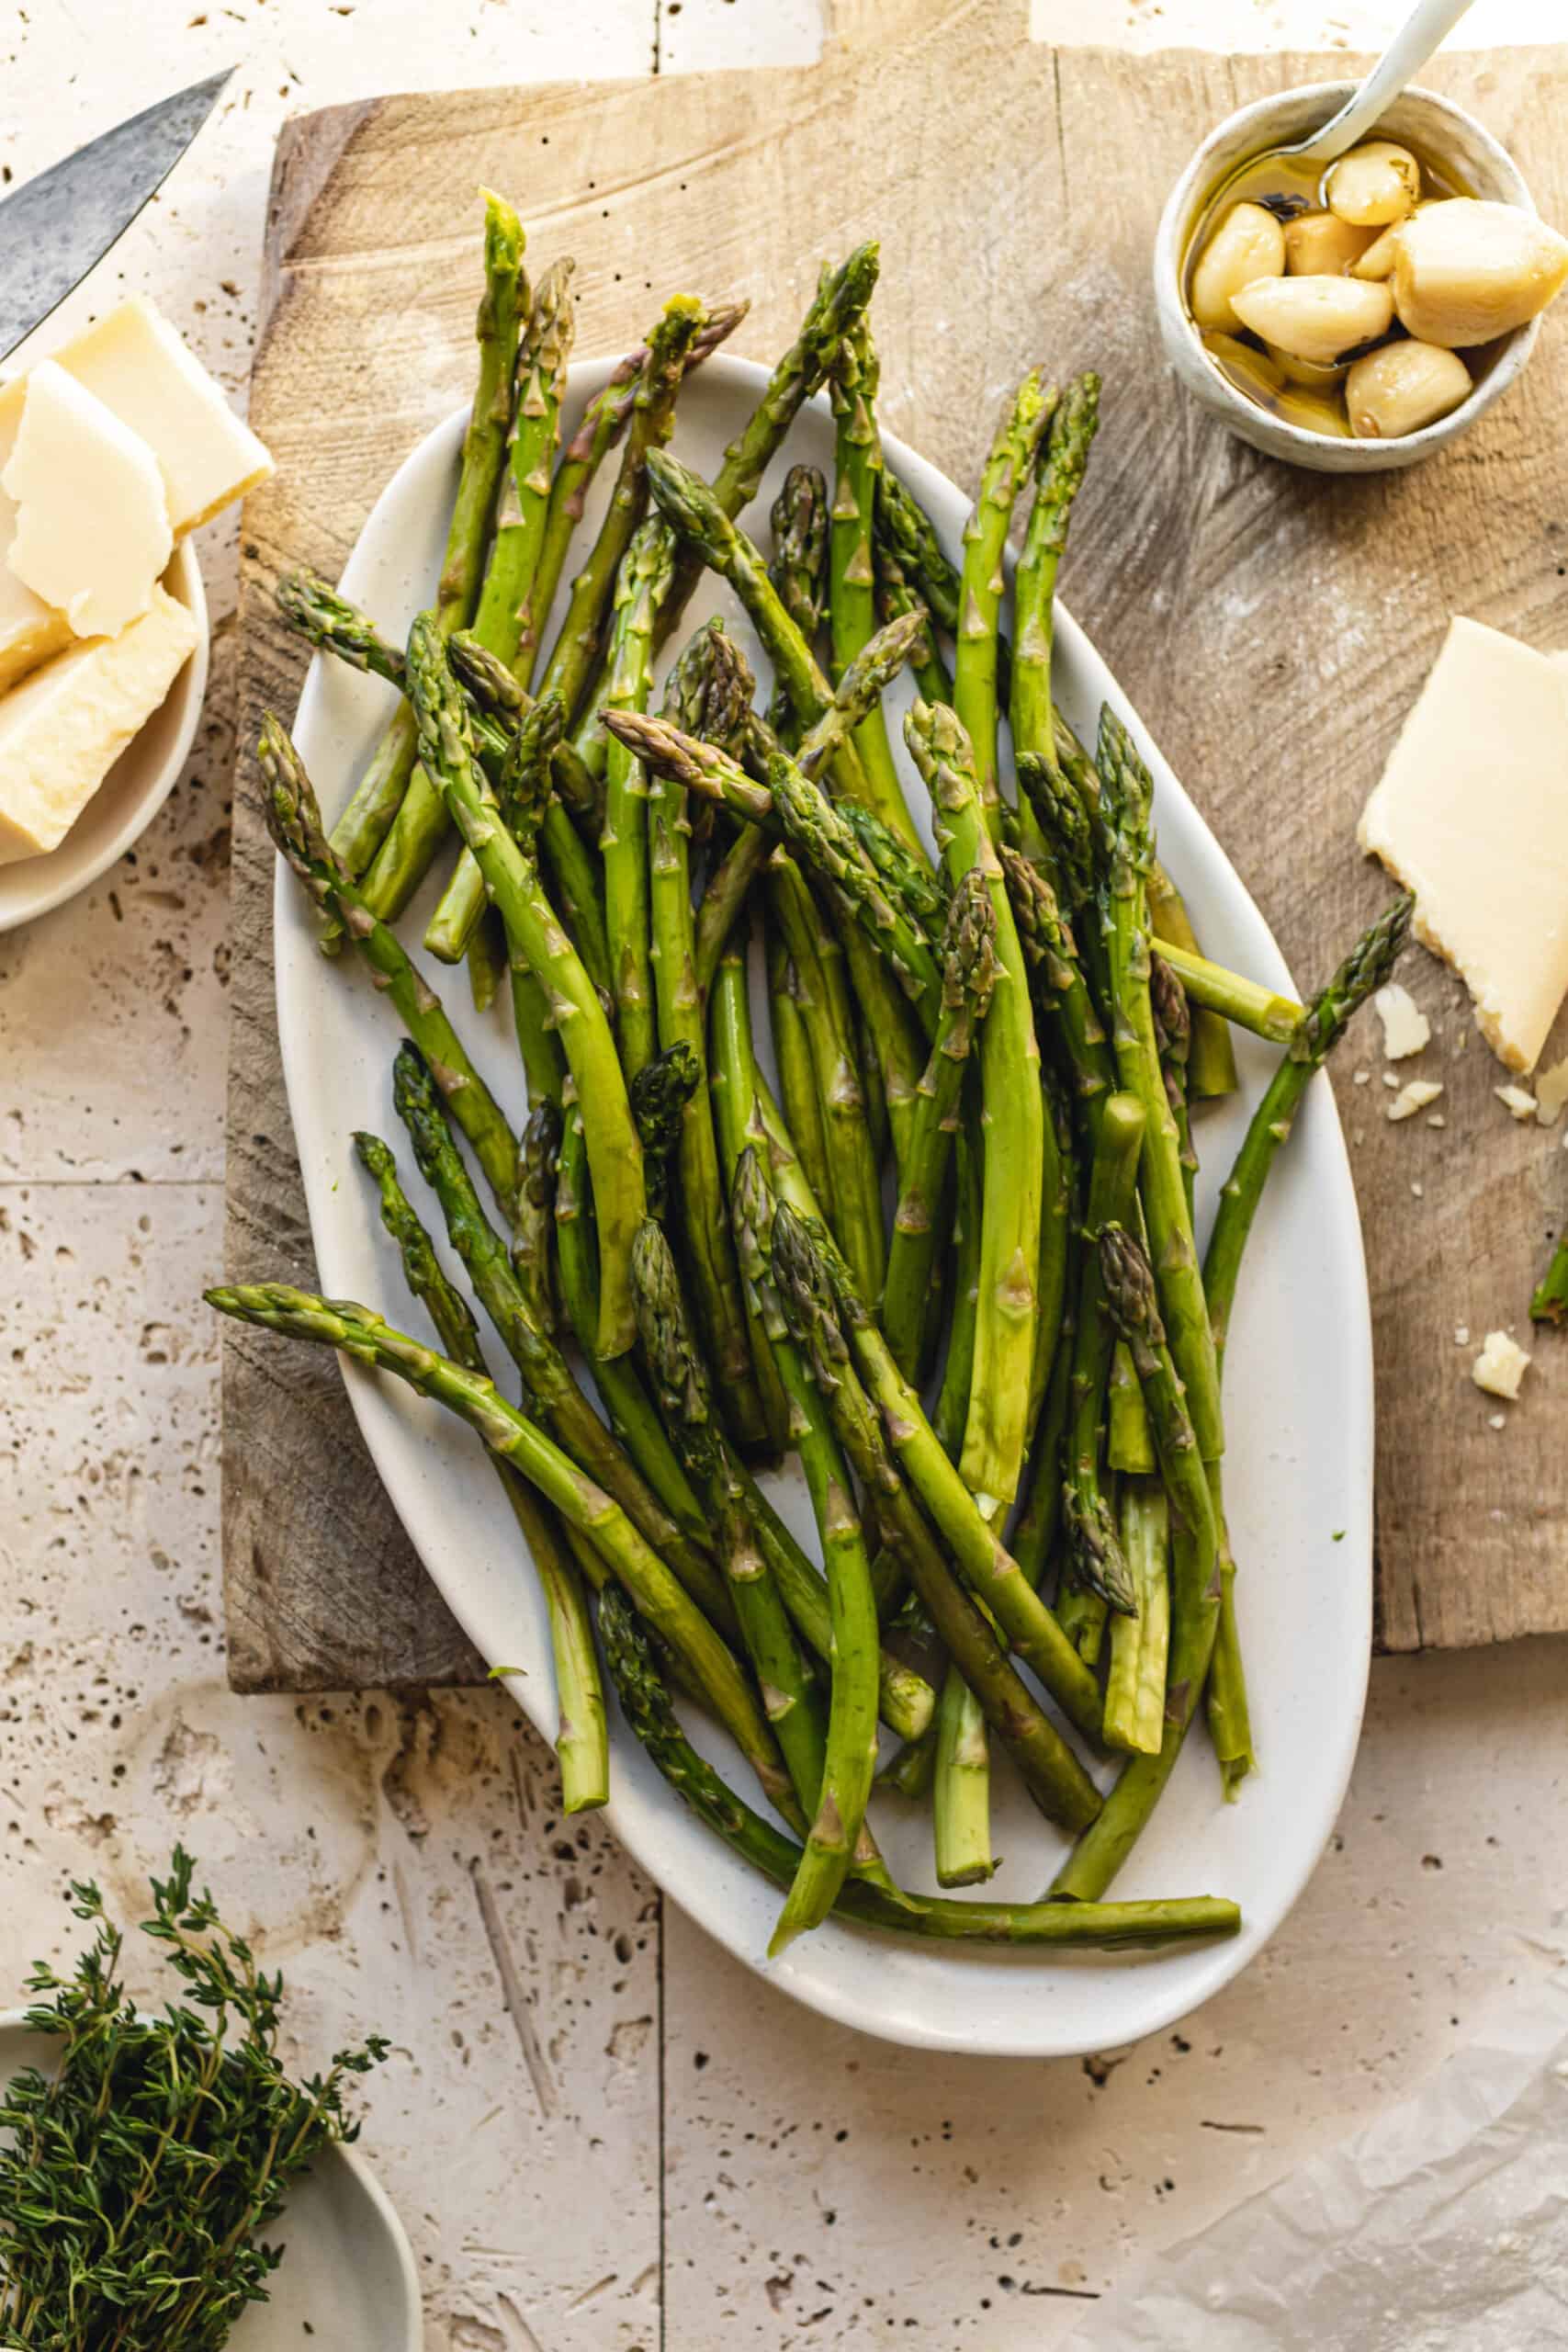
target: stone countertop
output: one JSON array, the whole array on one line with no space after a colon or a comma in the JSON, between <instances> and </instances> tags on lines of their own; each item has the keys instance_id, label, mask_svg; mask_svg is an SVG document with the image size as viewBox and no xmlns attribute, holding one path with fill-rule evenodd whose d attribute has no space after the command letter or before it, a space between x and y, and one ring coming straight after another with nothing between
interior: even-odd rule
<instances>
[{"instance_id":1,"label":"stone countertop","mask_svg":"<svg viewBox=\"0 0 1568 2352\"><path fill-rule=\"evenodd\" d=\"M373 2084L366 2145L408 2222L427 2284L428 2343L439 2352L602 2352L606 2346L813 2345L905 2327L1005 2352L1048 2344L1137 2252L1185 2233L1406 2088L1461 2041L1495 1992L1541 1964L1533 1944L1557 1912L1568 1813L1563 1643L1378 1662L1354 1784L1330 1851L1289 1924L1243 1979L1175 2034L1089 2061L1022 2066L900 2052L835 2028L759 1984L665 1905L596 1826L555 1815L551 1760L501 1692L237 1701L225 1688L218 1619L217 1334L198 1295L220 1267L232 525L203 536L216 626L214 693L188 773L139 849L73 905L0 942L0 1254L9 1298L0 1467L0 1834L9 1898L0 1931L0 2003L14 1997L29 1960L73 1947L65 1881L94 1872L122 1917L142 1916L145 1872L186 1841L235 1918L291 1976L304 2056L373 2027L391 2036L396 2059ZM189 0L37 0L0 22L0 168L17 181L171 87L236 62L231 91L185 165L51 333L134 288L152 292L231 389L247 374L270 146L284 113L377 89L803 61L823 38L815 0L610 0L559 15L501 0L235 0L220 7ZM1404 14L1403 0L1333 8L1283 0L1107 0L1101 38L1251 46L1367 45ZM1559 29L1549 0L1499 0L1483 14L1488 40L1545 39ZM1032 0L1037 38L1082 33L1076 0Z\"/></svg>"}]
</instances>

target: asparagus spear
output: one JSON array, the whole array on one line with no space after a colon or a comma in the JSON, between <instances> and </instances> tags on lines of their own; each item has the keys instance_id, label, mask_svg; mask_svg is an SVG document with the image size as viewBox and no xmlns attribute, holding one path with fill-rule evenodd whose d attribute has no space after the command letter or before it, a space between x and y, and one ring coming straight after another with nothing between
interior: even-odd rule
<instances>
[{"instance_id":1,"label":"asparagus spear","mask_svg":"<svg viewBox=\"0 0 1568 2352\"><path fill-rule=\"evenodd\" d=\"M978 1308L973 1379L961 1465L964 1481L989 1517L1017 1494L1028 1430L1026 1417L1040 1302L1036 1285L1043 1196L1057 1182L1055 1136L1044 1118L1027 972L1003 876L982 812L969 740L955 712L918 702L905 721L906 739L931 794L939 843L952 887L970 869L983 876L995 918L998 981L979 1047L984 1150Z\"/></svg>"},{"instance_id":2,"label":"asparagus spear","mask_svg":"<svg viewBox=\"0 0 1568 2352\"><path fill-rule=\"evenodd\" d=\"M970 741L980 806L993 844L999 839L998 645L1000 609L1005 590L1003 559L1013 509L1041 438L1058 403L1055 390L1043 387L1037 369L1026 377L1008 404L983 470L977 500L966 525L955 660L953 707Z\"/></svg>"},{"instance_id":3,"label":"asparagus spear","mask_svg":"<svg viewBox=\"0 0 1568 2352\"><path fill-rule=\"evenodd\" d=\"M819 970L798 974L776 917L765 924L764 941L772 1035L784 1113L813 1190L823 1204L829 1223L837 1226L824 1117L807 1015L815 1010L815 992L820 982Z\"/></svg>"},{"instance_id":4,"label":"asparagus spear","mask_svg":"<svg viewBox=\"0 0 1568 2352\"><path fill-rule=\"evenodd\" d=\"M684 1109L679 1149L681 1222L701 1323L736 1434L742 1443L784 1442L786 1426L781 1393L753 1372L751 1345L728 1224L708 1090L703 997L696 981L689 855L690 825L685 793L670 776L655 774L649 782L648 809L651 962L660 1043L667 1049L681 1044L697 1058L698 1087ZM749 667L716 621L697 633L671 674L664 700L665 713L681 718L693 735L726 742L736 740L750 707L753 682Z\"/></svg>"},{"instance_id":5,"label":"asparagus spear","mask_svg":"<svg viewBox=\"0 0 1568 2352\"><path fill-rule=\"evenodd\" d=\"M557 1168L565 1126L558 1099L540 1101L525 1121L521 1144L518 1213L511 1247L512 1267L525 1297L527 1312L536 1328L548 1339L559 1337L560 1320L555 1278L553 1237Z\"/></svg>"},{"instance_id":6,"label":"asparagus spear","mask_svg":"<svg viewBox=\"0 0 1568 2352\"><path fill-rule=\"evenodd\" d=\"M368 616L313 571L302 566L278 576L274 586L274 598L284 620L310 644L364 673L377 676L402 690L404 673L404 653L383 637Z\"/></svg>"},{"instance_id":7,"label":"asparagus spear","mask_svg":"<svg viewBox=\"0 0 1568 2352\"><path fill-rule=\"evenodd\" d=\"M877 483L877 529L879 537L898 560L906 574L934 619L951 635L957 634L962 599L962 573L946 557L934 527L908 486L884 468Z\"/></svg>"},{"instance_id":8,"label":"asparagus spear","mask_svg":"<svg viewBox=\"0 0 1568 2352\"><path fill-rule=\"evenodd\" d=\"M926 700L952 703L953 681L938 649L930 611L920 597L900 556L882 533L880 522L874 547L878 618L885 627L902 619L917 617L920 625L909 650L909 662L919 694Z\"/></svg>"},{"instance_id":9,"label":"asparagus spear","mask_svg":"<svg viewBox=\"0 0 1568 2352\"><path fill-rule=\"evenodd\" d=\"M1012 1755L1032 1794L1050 1817L1068 1826L1086 1825L1099 1810L1099 1798L1082 1768L1016 1675L987 1619L958 1585L892 1456L839 1322L839 1302L827 1272L819 1239L781 1202L773 1221L773 1261L786 1317L832 1417L836 1432L861 1485L874 1498L885 1540L896 1548L942 1641L981 1704L987 1721Z\"/></svg>"},{"instance_id":10,"label":"asparagus spear","mask_svg":"<svg viewBox=\"0 0 1568 2352\"><path fill-rule=\"evenodd\" d=\"M1529 1310L1532 1322L1560 1325L1568 1319L1568 1234L1559 1238L1545 1273L1532 1295Z\"/></svg>"},{"instance_id":11,"label":"asparagus spear","mask_svg":"<svg viewBox=\"0 0 1568 2352\"><path fill-rule=\"evenodd\" d=\"M1150 957L1150 997L1159 1063L1170 1113L1176 1126L1190 1221L1194 1220L1196 1178L1199 1165L1191 1130L1188 1095L1188 1077L1191 1035L1190 1012L1181 985L1162 956L1155 952Z\"/></svg>"},{"instance_id":12,"label":"asparagus spear","mask_svg":"<svg viewBox=\"0 0 1568 2352\"><path fill-rule=\"evenodd\" d=\"M393 1103L409 1133L422 1174L440 1204L448 1234L483 1307L522 1374L530 1410L561 1448L622 1507L638 1530L680 1577L710 1619L728 1629L733 1623L708 1555L685 1534L598 1418L560 1350L536 1320L503 1240L490 1225L448 1125L444 1107L422 1057L405 1042L394 1064Z\"/></svg>"},{"instance_id":13,"label":"asparagus spear","mask_svg":"<svg viewBox=\"0 0 1568 2352\"><path fill-rule=\"evenodd\" d=\"M603 1273L599 1352L612 1358L632 1345L636 1329L629 1268L631 1241L645 1210L642 1157L608 1023L580 957L556 920L543 891L535 860L508 832L496 800L474 759L466 704L452 676L438 633L423 615L413 625L409 646L409 685L419 722L422 752L484 875L486 888L505 923L511 952L529 965L549 993L583 1118L601 1238Z\"/></svg>"},{"instance_id":14,"label":"asparagus spear","mask_svg":"<svg viewBox=\"0 0 1568 2352\"><path fill-rule=\"evenodd\" d=\"M796 464L791 468L769 514L774 546L768 574L784 605L808 646L816 643L827 605L829 514L829 495L826 481L818 468ZM793 707L782 681L775 682L769 715L772 725L786 741L792 741Z\"/></svg>"},{"instance_id":15,"label":"asparagus spear","mask_svg":"<svg viewBox=\"0 0 1568 2352\"><path fill-rule=\"evenodd\" d=\"M991 1842L989 1753L985 1715L958 1669L950 1665L944 1679L937 1716L932 1783L935 1871L939 1884L946 1888L980 1883L993 1876L998 1866Z\"/></svg>"},{"instance_id":16,"label":"asparagus spear","mask_svg":"<svg viewBox=\"0 0 1568 2352\"><path fill-rule=\"evenodd\" d=\"M558 1517L510 1464L497 1457L494 1466L540 1583L550 1627L557 1688L558 1720L555 1746L561 1770L563 1811L570 1814L604 1804L609 1796L609 1756L604 1693L583 1584L583 1575L601 1584L604 1572L596 1554L585 1544L582 1566L572 1556ZM354 1136L359 1158L378 1186L382 1222L399 1247L409 1287L429 1312L444 1351L465 1370L482 1378L488 1376L477 1326L465 1300L443 1274L428 1237L402 1190L391 1151L381 1139L362 1131Z\"/></svg>"},{"instance_id":17,"label":"asparagus spear","mask_svg":"<svg viewBox=\"0 0 1568 2352\"><path fill-rule=\"evenodd\" d=\"M1156 949L1196 1009L1209 1012L1276 1045L1290 1043L1305 1010L1301 1004L1224 968L1164 935L1162 922L1169 922L1168 910L1156 913L1152 883L1150 890L1151 925Z\"/></svg>"},{"instance_id":18,"label":"asparagus spear","mask_svg":"<svg viewBox=\"0 0 1568 2352\"><path fill-rule=\"evenodd\" d=\"M256 754L265 787L265 814L273 842L320 907L333 914L352 938L371 972L373 984L387 994L421 1052L476 1155L504 1217L510 1225L516 1217L518 1159L516 1138L436 999L389 926L376 920L324 836L315 795L292 743L278 720L269 713L263 721Z\"/></svg>"},{"instance_id":19,"label":"asparagus spear","mask_svg":"<svg viewBox=\"0 0 1568 2352\"><path fill-rule=\"evenodd\" d=\"M1225 1021L1208 1008L1199 1005L1195 1012L1190 1079L1192 1094L1197 1099L1217 1098L1236 1091L1239 1081L1233 1046ZM1201 947L1181 896L1156 858L1150 869L1148 885L1151 922L1156 935L1168 953L1172 947L1198 956Z\"/></svg>"},{"instance_id":20,"label":"asparagus spear","mask_svg":"<svg viewBox=\"0 0 1568 2352\"><path fill-rule=\"evenodd\" d=\"M635 392L629 429L609 511L583 569L572 583L567 614L544 673L541 692L558 692L569 725L574 716L596 660L619 566L647 509L649 460L671 434L676 394L706 313L695 298L678 294L668 302L649 340L647 357Z\"/></svg>"},{"instance_id":21,"label":"asparagus spear","mask_svg":"<svg viewBox=\"0 0 1568 2352\"><path fill-rule=\"evenodd\" d=\"M802 773L816 780L870 703L899 670L914 636L914 624L906 619L880 631L839 683L828 710L801 739L795 757ZM705 995L710 987L726 934L767 854L767 841L758 828L747 827L710 879L697 919L697 975ZM774 744L759 733L759 743L771 752Z\"/></svg>"},{"instance_id":22,"label":"asparagus spear","mask_svg":"<svg viewBox=\"0 0 1568 2352\"><path fill-rule=\"evenodd\" d=\"M825 1231L812 1228L782 1202L773 1228L773 1260L787 1296L814 1302L812 1315L820 1321L823 1300L830 1302L834 1329L846 1332L860 1380L884 1419L890 1448L973 1590L987 1604L1018 1654L1028 1664L1076 1727L1090 1739L1099 1738L1100 1706L1098 1687L1012 1558L942 1447L914 1391L899 1373L879 1329Z\"/></svg>"},{"instance_id":23,"label":"asparagus spear","mask_svg":"<svg viewBox=\"0 0 1568 2352\"><path fill-rule=\"evenodd\" d=\"M1051 676L1054 639L1054 603L1056 575L1066 545L1072 507L1081 486L1099 419L1100 378L1089 371L1071 380L1038 443L1033 500L1015 581L1016 627L1012 669L1010 714L1015 753L1031 752L1056 764L1056 737Z\"/></svg>"},{"instance_id":24,"label":"asparagus spear","mask_svg":"<svg viewBox=\"0 0 1568 2352\"><path fill-rule=\"evenodd\" d=\"M940 938L952 898L944 878L932 871L926 862L915 860L869 808L848 797L837 804L839 813L850 826L868 861L890 892L901 900L911 917L932 940Z\"/></svg>"},{"instance_id":25,"label":"asparagus spear","mask_svg":"<svg viewBox=\"0 0 1568 2352\"><path fill-rule=\"evenodd\" d=\"M1203 1283L1218 1366L1222 1366L1240 1262L1269 1170L1289 1131L1307 1083L1343 1034L1355 1010L1389 979L1408 936L1415 901L1407 895L1396 899L1359 940L1324 989L1312 1001L1258 1108L1221 1195L1204 1263ZM1220 1525L1221 1625L1208 1701L1210 1726L1228 1796L1251 1767L1251 1741L1234 1601L1235 1566L1221 1510Z\"/></svg>"},{"instance_id":26,"label":"asparagus spear","mask_svg":"<svg viewBox=\"0 0 1568 2352\"><path fill-rule=\"evenodd\" d=\"M1010 1905L889 1893L874 1882L847 1878L834 1905L835 1912L871 1926L926 1939L969 1939L1014 1945L1115 1949L1235 1934L1242 1925L1238 1907L1224 1899L1206 1897L1125 1904L1043 1903ZM731 1849L783 1887L790 1884L799 1865L799 1849L733 1793L687 1741L658 1675L651 1649L613 1588L600 1602L599 1623L607 1659L629 1724L668 1782Z\"/></svg>"},{"instance_id":27,"label":"asparagus spear","mask_svg":"<svg viewBox=\"0 0 1568 2352\"><path fill-rule=\"evenodd\" d=\"M277 1332L335 1347L364 1365L392 1374L420 1394L447 1408L477 1431L494 1455L514 1466L568 1521L587 1535L651 1627L669 1645L751 1764L770 1801L788 1800L788 1786L773 1736L736 1661L668 1566L647 1544L625 1512L524 1414L502 1399L491 1382L420 1344L355 1301L326 1300L283 1283L209 1289L207 1301L220 1312Z\"/></svg>"},{"instance_id":28,"label":"asparagus spear","mask_svg":"<svg viewBox=\"0 0 1568 2352\"><path fill-rule=\"evenodd\" d=\"M831 1907L859 1844L876 1757L878 1622L870 1563L851 1476L815 1386L790 1333L771 1275L771 1237L773 1200L755 1148L748 1145L737 1165L731 1205L737 1249L791 1408L793 1432L822 1544L832 1623L830 1703L820 1791L804 1850L770 1948L775 1954L796 1934L817 1927Z\"/></svg>"},{"instance_id":29,"label":"asparagus spear","mask_svg":"<svg viewBox=\"0 0 1568 2352\"><path fill-rule=\"evenodd\" d=\"M984 876L972 869L952 898L943 943L942 1012L930 1058L919 1083L908 1157L903 1170L882 1298L882 1326L898 1369L914 1383L921 1377L928 1296L940 1234L939 1212L948 1174L964 1073L998 978L995 919Z\"/></svg>"},{"instance_id":30,"label":"asparagus spear","mask_svg":"<svg viewBox=\"0 0 1568 2352\"><path fill-rule=\"evenodd\" d=\"M1137 1754L1124 1766L1098 1818L1060 1868L1049 1892L1054 1895L1092 1901L1102 1895L1142 1832L1174 1768L1210 1668L1220 1614L1216 1518L1198 1441L1160 1321L1148 1260L1130 1237L1113 1228L1100 1238L1100 1253L1108 1302L1127 1340L1141 1380L1175 1528L1168 1679L1162 1741L1157 1755Z\"/></svg>"},{"instance_id":31,"label":"asparagus spear","mask_svg":"<svg viewBox=\"0 0 1568 2352\"><path fill-rule=\"evenodd\" d=\"M1130 1475L1121 1482L1118 1502L1120 1540L1133 1577L1137 1613L1113 1615L1110 1627L1110 1664L1106 1685L1105 1736L1108 1746L1134 1753L1156 1755L1162 1744L1169 1624L1169 1603L1167 1563L1169 1539L1168 1508L1164 1488L1157 1477Z\"/></svg>"},{"instance_id":32,"label":"asparagus spear","mask_svg":"<svg viewBox=\"0 0 1568 2352\"><path fill-rule=\"evenodd\" d=\"M567 368L575 332L570 284L576 264L564 257L552 264L537 282L518 358L516 400L512 417L506 471L492 547L475 619L477 638L510 669L530 670L543 616L536 600L536 584L549 503L552 469L559 437L559 415L567 387Z\"/></svg>"},{"instance_id":33,"label":"asparagus spear","mask_svg":"<svg viewBox=\"0 0 1568 2352\"><path fill-rule=\"evenodd\" d=\"M437 594L438 625L446 635L466 623L473 613L504 459L525 290L522 274L524 230L513 209L497 196L486 190L485 283L477 320L479 368ZM417 737L412 710L400 704L359 785L333 830L330 844L354 878L368 876L410 786L417 759ZM389 914L375 889L366 892L378 915Z\"/></svg>"},{"instance_id":34,"label":"asparagus spear","mask_svg":"<svg viewBox=\"0 0 1568 2352\"><path fill-rule=\"evenodd\" d=\"M614 979L619 1048L628 1080L634 1078L657 1049L657 1023L653 1000L648 832L649 780L635 754L615 738L611 743L606 769L606 811L603 840L607 929L614 944ZM671 579L669 538L657 524L646 523L635 533L615 579L615 616L605 698L614 708L645 711L652 682L651 648L655 614Z\"/></svg>"},{"instance_id":35,"label":"asparagus spear","mask_svg":"<svg viewBox=\"0 0 1568 2352\"><path fill-rule=\"evenodd\" d=\"M864 855L852 827L811 779L786 755L775 752L768 761L767 784L759 784L718 747L696 741L665 721L612 710L605 715L610 732L655 769L790 844L828 884L881 952L929 1029L934 1033L940 1011L941 976L929 941L901 903L892 899Z\"/></svg>"},{"instance_id":36,"label":"asparagus spear","mask_svg":"<svg viewBox=\"0 0 1568 2352\"><path fill-rule=\"evenodd\" d=\"M643 1350L667 1429L683 1465L713 1513L722 1565L769 1720L785 1761L795 1805L780 1807L804 1826L815 1810L821 1789L826 1729L817 1690L802 1658L788 1615L756 1542L738 1469L715 1414L705 1370L697 1355L673 1257L660 1226L651 1218L644 1222L633 1249L633 1277Z\"/></svg>"},{"instance_id":37,"label":"asparagus spear","mask_svg":"<svg viewBox=\"0 0 1568 2352\"><path fill-rule=\"evenodd\" d=\"M773 1189L814 1218L819 1211L795 1156L793 1143L757 1069L753 1057L747 980L745 938L737 933L726 946L711 1002L711 1088L720 1151L733 1197L740 1160L748 1147L758 1149ZM830 1657L830 1618L825 1590L807 1563L793 1554L774 1519L756 1495L753 1513L769 1558L795 1625L819 1657ZM884 1721L903 1738L920 1737L930 1722L936 1696L921 1677L884 1650L878 1660L880 1709ZM761 1348L770 1348L759 1295L750 1283L746 1285L747 1305Z\"/></svg>"},{"instance_id":38,"label":"asparagus spear","mask_svg":"<svg viewBox=\"0 0 1568 2352\"><path fill-rule=\"evenodd\" d=\"M872 639L877 628L873 540L877 481L884 469L874 410L880 364L863 315L840 340L828 379L835 425L835 486L831 509L829 597L829 604L833 673L839 677ZM867 777L870 805L922 865L925 852L909 815L879 705L872 707L857 729L856 741Z\"/></svg>"}]
</instances>

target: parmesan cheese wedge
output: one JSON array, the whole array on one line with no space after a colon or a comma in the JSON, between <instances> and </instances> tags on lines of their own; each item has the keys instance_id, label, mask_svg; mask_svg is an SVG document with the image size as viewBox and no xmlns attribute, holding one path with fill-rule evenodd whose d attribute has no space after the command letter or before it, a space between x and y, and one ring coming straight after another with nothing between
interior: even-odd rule
<instances>
[{"instance_id":1,"label":"parmesan cheese wedge","mask_svg":"<svg viewBox=\"0 0 1568 2352\"><path fill-rule=\"evenodd\" d=\"M3 480L6 492L17 504L16 533L6 556L8 571L45 602L63 611L76 636L115 636L146 610L174 548L162 474L147 445L95 396L53 362L44 360L28 376L23 415Z\"/></svg>"},{"instance_id":2,"label":"parmesan cheese wedge","mask_svg":"<svg viewBox=\"0 0 1568 2352\"><path fill-rule=\"evenodd\" d=\"M1415 929L1424 944L1456 967L1471 990L1482 1033L1508 1069L1522 1074L1533 1069L1568 985L1568 672L1551 659L1468 618L1458 616L1363 811L1358 839L1416 894Z\"/></svg>"},{"instance_id":3,"label":"parmesan cheese wedge","mask_svg":"<svg viewBox=\"0 0 1568 2352\"><path fill-rule=\"evenodd\" d=\"M155 586L149 609L117 637L95 639L55 656L0 699L0 865L51 851L63 840L128 742L164 701L197 639L197 624L186 607Z\"/></svg>"},{"instance_id":4,"label":"parmesan cheese wedge","mask_svg":"<svg viewBox=\"0 0 1568 2352\"><path fill-rule=\"evenodd\" d=\"M263 444L231 411L220 386L150 301L134 297L51 356L54 363L91 393L149 447L162 474L170 526L177 540L269 476L274 465ZM73 640L66 614L41 600L14 576L6 559L15 537L17 518L12 500L0 492L0 692ZM22 375L0 386L0 471L9 464L24 413L28 378Z\"/></svg>"}]
</instances>

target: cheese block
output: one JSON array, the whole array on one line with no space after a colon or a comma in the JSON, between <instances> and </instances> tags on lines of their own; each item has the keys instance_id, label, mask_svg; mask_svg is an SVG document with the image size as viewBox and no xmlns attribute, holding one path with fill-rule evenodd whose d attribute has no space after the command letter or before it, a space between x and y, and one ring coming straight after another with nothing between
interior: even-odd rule
<instances>
[{"instance_id":1,"label":"cheese block","mask_svg":"<svg viewBox=\"0 0 1568 2352\"><path fill-rule=\"evenodd\" d=\"M1365 808L1359 831L1359 842L1416 894L1416 936L1458 970L1471 990L1482 1033L1508 1069L1524 1074L1533 1069L1568 986L1568 673L1559 662L1472 620L1458 616Z\"/></svg>"},{"instance_id":2,"label":"cheese block","mask_svg":"<svg viewBox=\"0 0 1568 2352\"><path fill-rule=\"evenodd\" d=\"M51 851L62 841L130 739L162 704L197 639L197 627L188 608L155 586L151 606L117 637L94 639L57 655L0 699L0 865Z\"/></svg>"},{"instance_id":3,"label":"cheese block","mask_svg":"<svg viewBox=\"0 0 1568 2352\"><path fill-rule=\"evenodd\" d=\"M80 637L116 636L145 610L174 548L162 474L147 445L98 399L56 364L46 360L28 375L22 421L2 479L6 493L17 505L16 532L6 557L7 570L45 602L63 611L74 633Z\"/></svg>"},{"instance_id":4,"label":"cheese block","mask_svg":"<svg viewBox=\"0 0 1568 2352\"><path fill-rule=\"evenodd\" d=\"M220 388L150 301L133 297L51 356L145 442L163 475L170 525L177 540L269 475L274 467L263 444L231 410ZM50 655L70 645L73 632L64 615L42 602L17 580L5 559L17 529L14 503L0 492L0 692ZM8 465L25 409L26 376L0 384L0 470Z\"/></svg>"}]
</instances>

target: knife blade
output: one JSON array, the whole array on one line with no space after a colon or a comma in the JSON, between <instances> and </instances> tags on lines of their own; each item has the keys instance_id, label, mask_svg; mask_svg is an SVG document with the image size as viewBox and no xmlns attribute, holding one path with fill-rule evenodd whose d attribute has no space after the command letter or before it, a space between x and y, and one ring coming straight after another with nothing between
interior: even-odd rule
<instances>
[{"instance_id":1,"label":"knife blade","mask_svg":"<svg viewBox=\"0 0 1568 2352\"><path fill-rule=\"evenodd\" d=\"M0 360L47 318L115 243L152 198L204 123L231 76L231 67L155 104L43 171L0 202Z\"/></svg>"}]
</instances>

